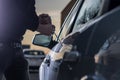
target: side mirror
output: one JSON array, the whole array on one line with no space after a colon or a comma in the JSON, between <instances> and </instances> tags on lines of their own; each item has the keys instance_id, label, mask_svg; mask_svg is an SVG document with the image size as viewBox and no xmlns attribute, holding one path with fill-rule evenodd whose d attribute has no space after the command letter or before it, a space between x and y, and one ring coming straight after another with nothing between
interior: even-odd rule
<instances>
[{"instance_id":1,"label":"side mirror","mask_svg":"<svg viewBox=\"0 0 120 80\"><path fill-rule=\"evenodd\" d=\"M36 34L33 39L32 43L35 45L42 46L46 47L49 46L50 43L52 39L52 36L48 36L39 34Z\"/></svg>"}]
</instances>

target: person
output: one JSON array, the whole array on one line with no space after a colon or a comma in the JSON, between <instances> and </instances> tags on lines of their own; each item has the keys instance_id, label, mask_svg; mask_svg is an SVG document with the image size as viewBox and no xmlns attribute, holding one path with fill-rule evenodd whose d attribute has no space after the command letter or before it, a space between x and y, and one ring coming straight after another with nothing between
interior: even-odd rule
<instances>
[{"instance_id":1,"label":"person","mask_svg":"<svg viewBox=\"0 0 120 80\"><path fill-rule=\"evenodd\" d=\"M33 31L37 31L41 33L41 34L50 35L55 31L55 27L56 26L52 25L50 16L47 14L43 14L39 16L38 17L35 11L35 0L0 0L0 80L2 80L3 73L6 78L6 80L29 80L28 69L28 64L25 58L24 57L22 50L21 42L23 38L23 36L26 30L28 29Z\"/></svg>"}]
</instances>

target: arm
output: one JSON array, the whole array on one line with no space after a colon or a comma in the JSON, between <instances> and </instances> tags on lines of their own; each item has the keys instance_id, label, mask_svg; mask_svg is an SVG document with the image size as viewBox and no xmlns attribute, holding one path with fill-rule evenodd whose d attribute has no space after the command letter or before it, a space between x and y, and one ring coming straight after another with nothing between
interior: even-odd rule
<instances>
[{"instance_id":1,"label":"arm","mask_svg":"<svg viewBox=\"0 0 120 80\"><path fill-rule=\"evenodd\" d=\"M27 12L28 10L27 19L27 26L28 24L27 29L33 30L31 31L35 31L37 28L39 24L39 20L37 15L35 11L35 0L30 0L29 5L28 3L28 8Z\"/></svg>"}]
</instances>

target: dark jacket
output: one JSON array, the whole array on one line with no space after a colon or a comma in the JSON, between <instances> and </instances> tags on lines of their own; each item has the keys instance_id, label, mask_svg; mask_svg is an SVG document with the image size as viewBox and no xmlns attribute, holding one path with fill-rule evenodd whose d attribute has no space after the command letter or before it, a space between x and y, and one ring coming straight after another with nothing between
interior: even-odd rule
<instances>
[{"instance_id":1,"label":"dark jacket","mask_svg":"<svg viewBox=\"0 0 120 80\"><path fill-rule=\"evenodd\" d=\"M39 23L38 22L38 16L36 14L34 4L35 6L35 0L0 0L0 41L14 41L21 40L26 30L26 29L30 29L30 30L34 31L36 30Z\"/></svg>"}]
</instances>

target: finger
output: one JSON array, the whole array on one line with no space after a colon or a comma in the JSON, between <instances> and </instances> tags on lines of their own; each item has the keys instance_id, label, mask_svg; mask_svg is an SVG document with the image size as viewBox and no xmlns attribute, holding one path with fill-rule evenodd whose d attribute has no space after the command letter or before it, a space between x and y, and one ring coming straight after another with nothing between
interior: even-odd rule
<instances>
[{"instance_id":1,"label":"finger","mask_svg":"<svg viewBox=\"0 0 120 80\"><path fill-rule=\"evenodd\" d=\"M56 26L52 25L52 34L56 33L55 32L55 27Z\"/></svg>"},{"instance_id":2,"label":"finger","mask_svg":"<svg viewBox=\"0 0 120 80\"><path fill-rule=\"evenodd\" d=\"M56 26L52 25L52 28L55 32L55 27Z\"/></svg>"}]
</instances>

